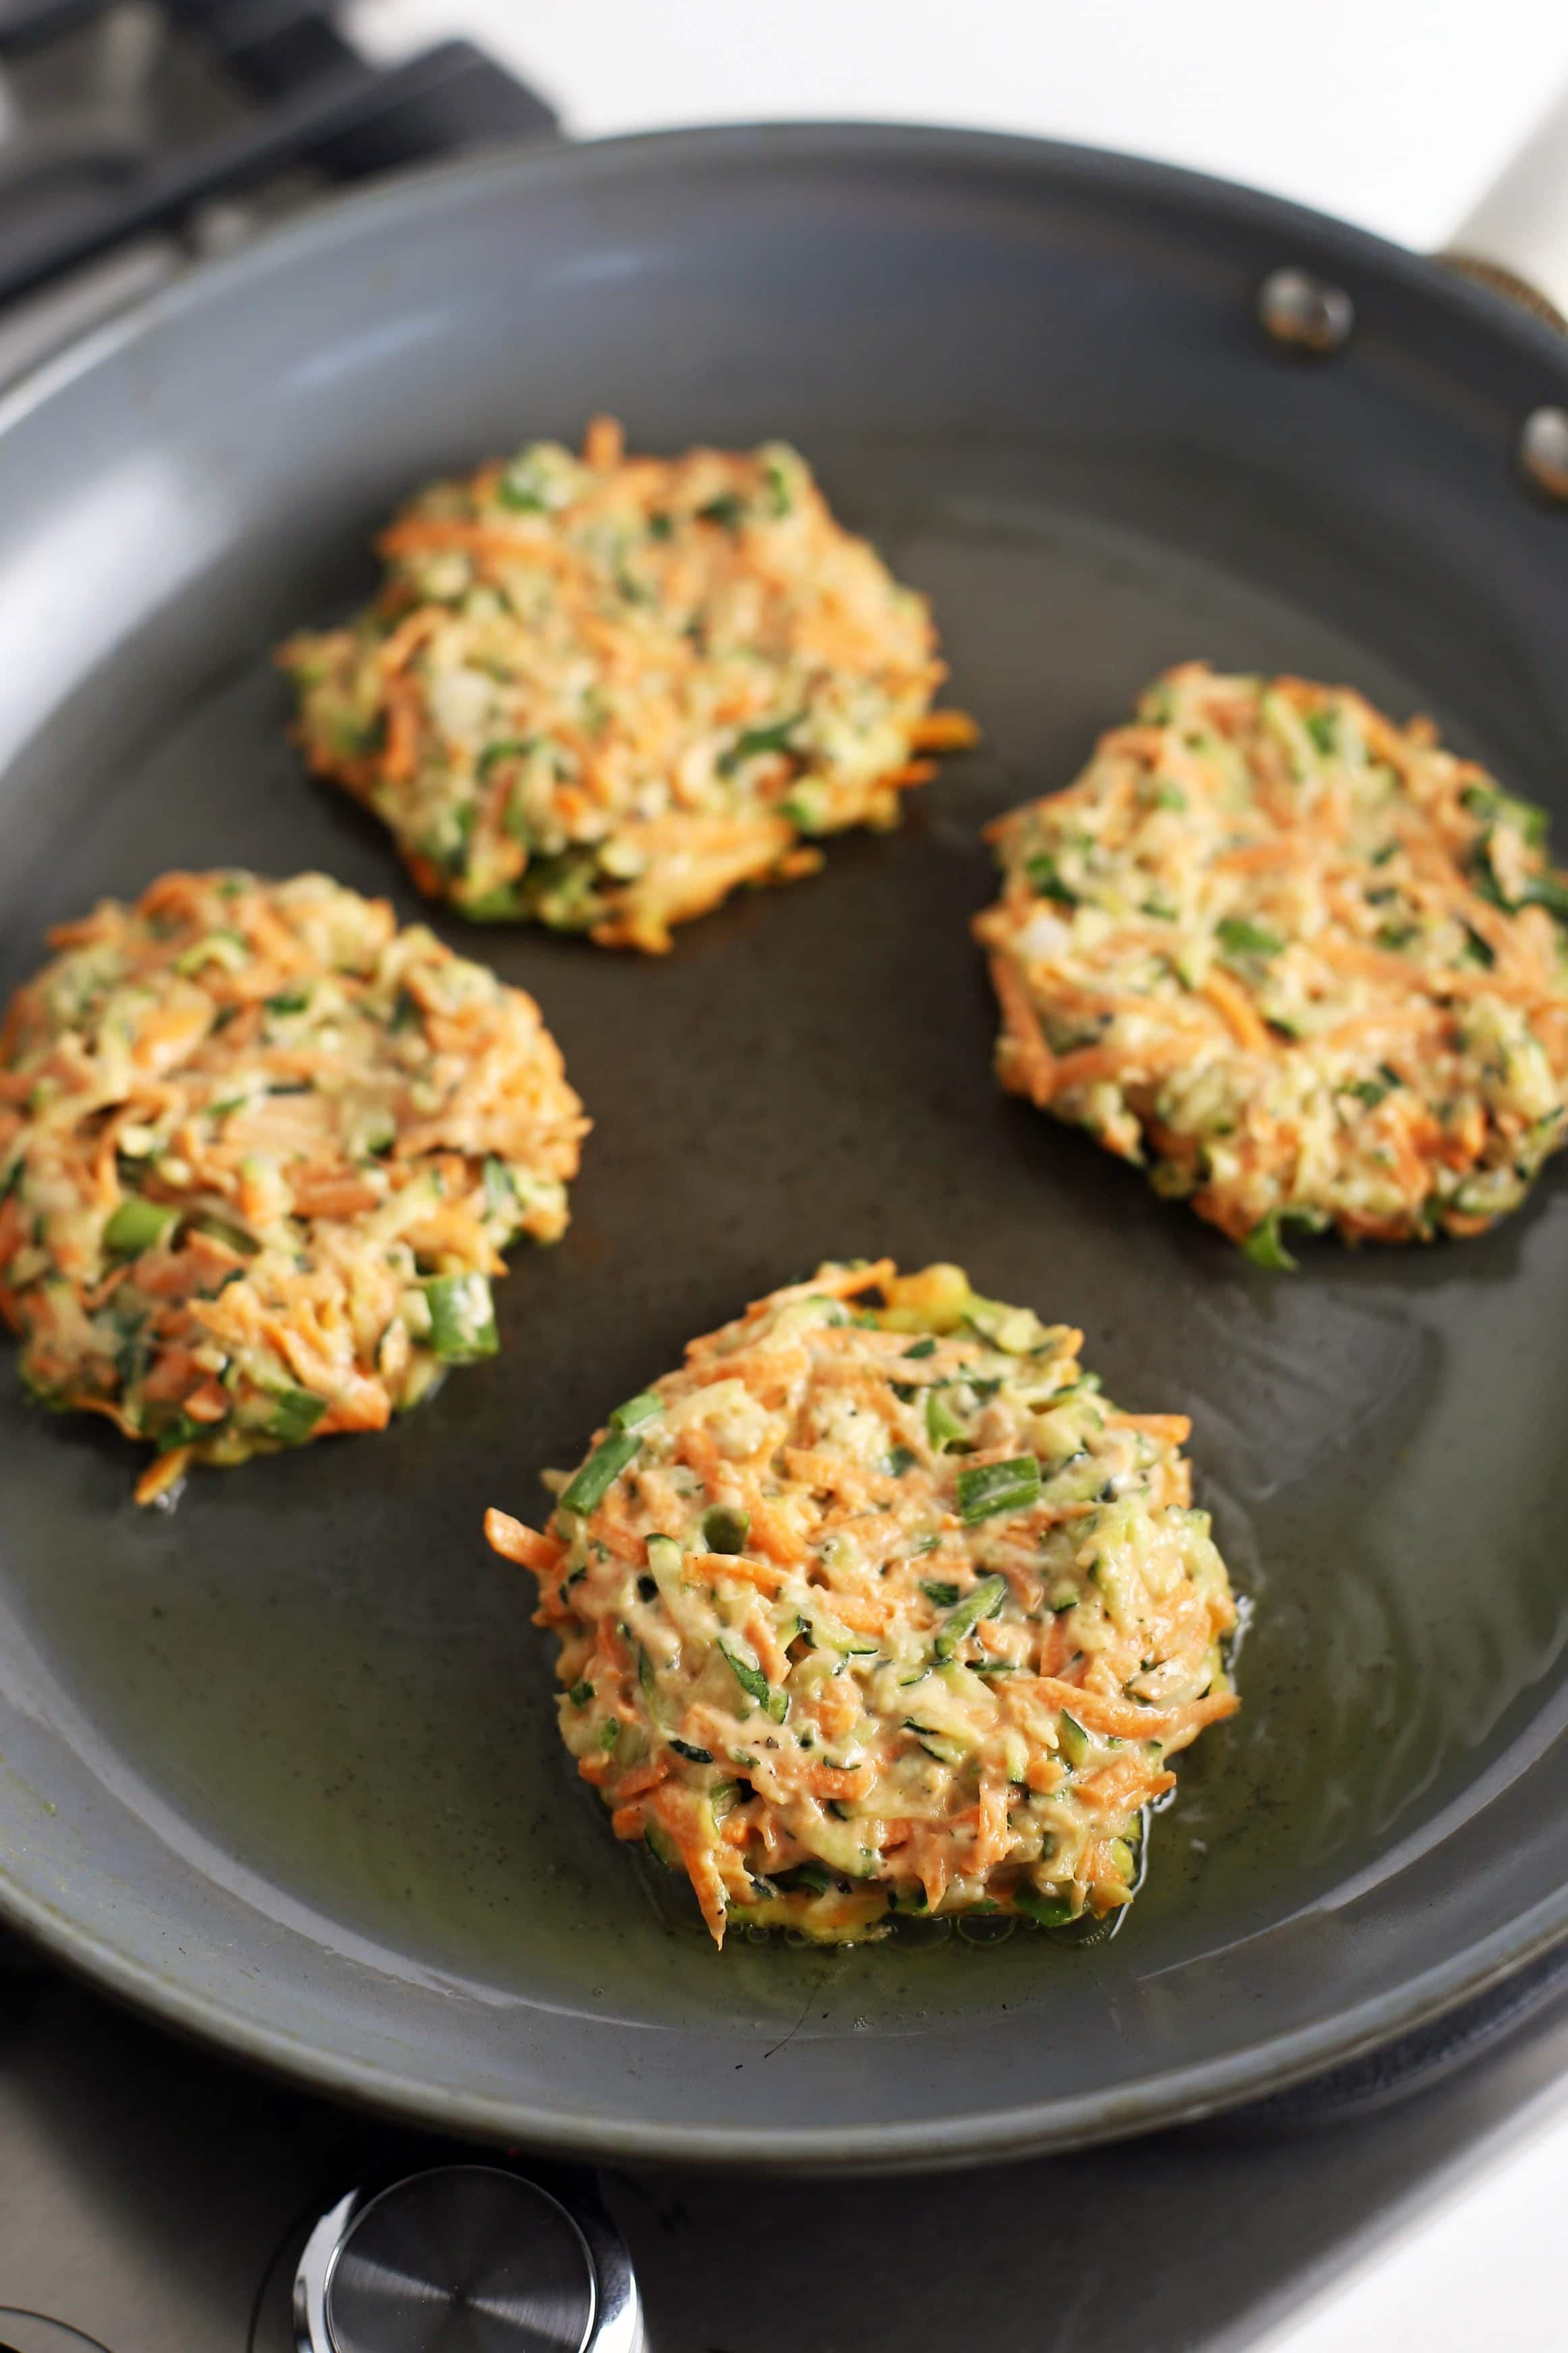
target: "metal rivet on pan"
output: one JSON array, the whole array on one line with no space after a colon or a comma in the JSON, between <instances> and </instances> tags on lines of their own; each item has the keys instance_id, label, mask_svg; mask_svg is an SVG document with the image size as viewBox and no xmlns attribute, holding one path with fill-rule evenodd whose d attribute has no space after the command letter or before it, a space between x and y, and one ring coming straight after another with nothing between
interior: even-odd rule
<instances>
[{"instance_id":1,"label":"metal rivet on pan","mask_svg":"<svg viewBox=\"0 0 1568 2353\"><path fill-rule=\"evenodd\" d=\"M1555 406L1543 406L1533 410L1525 420L1519 438L1518 453L1522 470L1532 484L1555 501L1568 502L1568 410Z\"/></svg>"},{"instance_id":2,"label":"metal rivet on pan","mask_svg":"<svg viewBox=\"0 0 1568 2353\"><path fill-rule=\"evenodd\" d=\"M1284 267L1270 273L1258 289L1257 310L1261 325L1273 340L1294 350L1321 356L1340 350L1348 341L1354 324L1354 307L1344 290L1296 267Z\"/></svg>"}]
</instances>

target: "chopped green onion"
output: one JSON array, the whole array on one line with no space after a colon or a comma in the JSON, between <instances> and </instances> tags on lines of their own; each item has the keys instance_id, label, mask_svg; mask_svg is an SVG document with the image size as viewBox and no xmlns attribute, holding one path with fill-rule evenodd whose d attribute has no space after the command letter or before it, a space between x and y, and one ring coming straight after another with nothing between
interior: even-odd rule
<instances>
[{"instance_id":1,"label":"chopped green onion","mask_svg":"<svg viewBox=\"0 0 1568 2353\"><path fill-rule=\"evenodd\" d=\"M1466 935L1466 947L1464 952L1468 959L1486 968L1494 967L1496 960L1495 951L1485 938L1472 924L1461 918L1461 927Z\"/></svg>"},{"instance_id":2,"label":"chopped green onion","mask_svg":"<svg viewBox=\"0 0 1568 2353\"><path fill-rule=\"evenodd\" d=\"M1336 714L1331 710L1319 710L1305 714L1303 723L1307 733L1320 752L1325 754L1331 754L1336 748Z\"/></svg>"},{"instance_id":3,"label":"chopped green onion","mask_svg":"<svg viewBox=\"0 0 1568 2353\"><path fill-rule=\"evenodd\" d=\"M655 1392L641 1392L615 1409L609 1417L609 1427L619 1432L627 1432L640 1428L664 1409L664 1401Z\"/></svg>"},{"instance_id":4,"label":"chopped green onion","mask_svg":"<svg viewBox=\"0 0 1568 2353\"><path fill-rule=\"evenodd\" d=\"M962 1642L981 1620L997 1613L1009 1590L1006 1578L997 1573L982 1579L951 1613L935 1645L938 1659L950 1661ZM1035 1470L1037 1488L1037 1465L1033 1457L1025 1458ZM966 1514L967 1518L981 1514Z\"/></svg>"},{"instance_id":5,"label":"chopped green onion","mask_svg":"<svg viewBox=\"0 0 1568 2353\"><path fill-rule=\"evenodd\" d=\"M915 1360L926 1358L935 1353L937 1344L934 1337L928 1335L902 1352L906 1360Z\"/></svg>"},{"instance_id":6,"label":"chopped green onion","mask_svg":"<svg viewBox=\"0 0 1568 2353\"><path fill-rule=\"evenodd\" d=\"M265 1000L265 1009L271 1014L283 1017L297 1015L308 1010L310 1001L310 992L308 987L281 991Z\"/></svg>"},{"instance_id":7,"label":"chopped green onion","mask_svg":"<svg viewBox=\"0 0 1568 2353\"><path fill-rule=\"evenodd\" d=\"M675 1753L692 1762L700 1764L710 1764L714 1761L710 1751L671 1736L667 1744Z\"/></svg>"},{"instance_id":8,"label":"chopped green onion","mask_svg":"<svg viewBox=\"0 0 1568 2353\"><path fill-rule=\"evenodd\" d=\"M897 1443L889 1451L884 1461L884 1469L887 1475L900 1480L917 1465L918 1457L907 1445Z\"/></svg>"},{"instance_id":9,"label":"chopped green onion","mask_svg":"<svg viewBox=\"0 0 1568 2353\"><path fill-rule=\"evenodd\" d=\"M278 1395L266 1433L284 1445L299 1445L308 1439L328 1409L328 1400L304 1389L292 1389Z\"/></svg>"},{"instance_id":10,"label":"chopped green onion","mask_svg":"<svg viewBox=\"0 0 1568 2353\"><path fill-rule=\"evenodd\" d=\"M1039 1462L1033 1453L959 1472L956 1482L956 1498L961 1517L969 1525L995 1514L1031 1508L1038 1500L1040 1482Z\"/></svg>"},{"instance_id":11,"label":"chopped green onion","mask_svg":"<svg viewBox=\"0 0 1568 2353\"><path fill-rule=\"evenodd\" d=\"M710 1552L734 1556L743 1552L750 1527L750 1514L748 1511L720 1504L711 1506L703 1513L701 1523L702 1534Z\"/></svg>"},{"instance_id":12,"label":"chopped green onion","mask_svg":"<svg viewBox=\"0 0 1568 2353\"><path fill-rule=\"evenodd\" d=\"M727 492L716 497L696 511L699 519L712 522L726 530L736 531L744 518L745 509L743 501L737 494Z\"/></svg>"},{"instance_id":13,"label":"chopped green onion","mask_svg":"<svg viewBox=\"0 0 1568 2353\"><path fill-rule=\"evenodd\" d=\"M929 1442L937 1452L944 1451L955 1442L964 1440L966 1433L963 1426L942 1403L939 1390L933 1388L927 1390L925 1405L925 1424Z\"/></svg>"},{"instance_id":14,"label":"chopped green onion","mask_svg":"<svg viewBox=\"0 0 1568 2353\"><path fill-rule=\"evenodd\" d=\"M594 1686L590 1681L584 1679L571 1687L567 1694L573 1704L579 1708L587 1705L594 1696Z\"/></svg>"},{"instance_id":15,"label":"chopped green onion","mask_svg":"<svg viewBox=\"0 0 1568 2353\"><path fill-rule=\"evenodd\" d=\"M499 1343L489 1282L481 1272L437 1276L423 1284L430 1314L429 1345L435 1356L446 1364L473 1361L497 1354Z\"/></svg>"},{"instance_id":16,"label":"chopped green onion","mask_svg":"<svg viewBox=\"0 0 1568 2353\"><path fill-rule=\"evenodd\" d=\"M106 1248L118 1255L133 1256L159 1245L177 1224L181 1214L177 1207L155 1203L139 1196L129 1196L121 1201L105 1223L102 1239Z\"/></svg>"},{"instance_id":17,"label":"chopped green onion","mask_svg":"<svg viewBox=\"0 0 1568 2353\"><path fill-rule=\"evenodd\" d=\"M596 1508L618 1476L640 1451L641 1440L632 1433L621 1431L613 1433L596 1447L560 1496L558 1508L573 1513L585 1514Z\"/></svg>"}]
</instances>

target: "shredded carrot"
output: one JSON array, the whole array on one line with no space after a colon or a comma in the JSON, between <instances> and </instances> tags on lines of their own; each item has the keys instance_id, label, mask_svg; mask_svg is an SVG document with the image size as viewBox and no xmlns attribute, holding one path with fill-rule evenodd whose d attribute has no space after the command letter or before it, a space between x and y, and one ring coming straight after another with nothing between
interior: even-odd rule
<instances>
[{"instance_id":1,"label":"shredded carrot","mask_svg":"<svg viewBox=\"0 0 1568 2353\"><path fill-rule=\"evenodd\" d=\"M914 723L910 735L910 748L916 751L954 751L971 748L980 740L981 729L973 715L958 710L945 709L928 712Z\"/></svg>"},{"instance_id":2,"label":"shredded carrot","mask_svg":"<svg viewBox=\"0 0 1568 2353\"><path fill-rule=\"evenodd\" d=\"M1191 1436L1192 1424L1190 1416L1179 1414L1136 1414L1116 1410L1107 1413L1106 1419L1109 1426L1132 1429L1175 1447L1184 1446Z\"/></svg>"},{"instance_id":3,"label":"shredded carrot","mask_svg":"<svg viewBox=\"0 0 1568 2353\"><path fill-rule=\"evenodd\" d=\"M1244 989L1223 970L1213 966L1204 980L1202 993L1222 1018L1237 1044L1245 1051L1261 1053L1269 1051L1272 1044L1268 1031Z\"/></svg>"},{"instance_id":4,"label":"shredded carrot","mask_svg":"<svg viewBox=\"0 0 1568 2353\"><path fill-rule=\"evenodd\" d=\"M485 1514L484 1534L493 1551L542 1577L552 1574L566 1550L557 1538L538 1532L492 1506Z\"/></svg>"}]
</instances>

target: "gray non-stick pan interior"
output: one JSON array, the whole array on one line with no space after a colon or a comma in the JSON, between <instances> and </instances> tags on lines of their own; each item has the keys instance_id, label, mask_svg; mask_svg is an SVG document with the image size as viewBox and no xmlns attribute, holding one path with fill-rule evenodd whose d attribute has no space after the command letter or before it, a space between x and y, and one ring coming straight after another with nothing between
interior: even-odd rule
<instances>
[{"instance_id":1,"label":"gray non-stick pan interior","mask_svg":"<svg viewBox=\"0 0 1568 2353\"><path fill-rule=\"evenodd\" d=\"M37 960L42 926L175 864L320 869L420 912L376 828L300 773L268 648L291 623L337 615L369 586L372 528L415 480L612 408L643 446L788 436L813 458L837 506L936 601L959 702L980 714L985 744L915 798L900 835L840 843L820 879L734 902L648 964L521 932L439 927L539 997L596 1122L563 1246L521 1255L500 1293L504 1350L394 1431L195 1479L173 1514L132 1508L132 1452L101 1427L30 1413L0 1365L0 1907L110 1986L234 2047L407 2112L561 2147L817 2165L926 2164L1131 2129L1284 2081L1447 2003L1558 1934L1568 1917L1564 1694L1568 1207L1560 1176L1496 1235L1426 1251L1313 1246L1295 1280L1268 1278L1090 1145L994 1091L991 1004L965 926L990 890L979 824L1020 797L1065 782L1147 675L1185 656L1350 681L1402 714L1416 707L1566 818L1568 517L1531 503L1510 465L1520 419L1568 384L1550 333L1410 259L1288 208L1153 169L969 134L805 131L707 134L504 158L373 194L196 280L14 402L0 434L0 909L7 988ZM1089 1358L1129 1407L1190 1410L1199 1487L1253 1614L1239 1662L1244 1711L1184 1759L1138 1905L1114 1940L1080 1951L1037 1931L822 1953L735 1938L721 1955L659 1899L561 1755L528 1585L482 1547L482 1507L542 1512L536 1479L699 1332L824 1255L960 1259L983 1289L1084 1325ZM1325 270L1357 303L1351 346L1321 364L1283 358L1254 323L1257 281L1283 262Z\"/></svg>"}]
</instances>

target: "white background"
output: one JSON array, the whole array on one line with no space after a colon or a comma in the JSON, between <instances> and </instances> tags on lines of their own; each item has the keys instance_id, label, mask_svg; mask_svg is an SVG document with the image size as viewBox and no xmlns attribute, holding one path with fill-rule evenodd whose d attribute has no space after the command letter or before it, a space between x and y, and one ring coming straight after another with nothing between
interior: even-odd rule
<instances>
[{"instance_id":1,"label":"white background","mask_svg":"<svg viewBox=\"0 0 1568 2353\"><path fill-rule=\"evenodd\" d=\"M437 33L470 32L512 62L559 106L574 133L588 136L678 122L826 115L952 121L1032 132L1139 152L1221 173L1345 215L1415 246L1436 245L1568 78L1568 6L1561 0L357 0L350 14L365 43L394 52Z\"/></svg>"},{"instance_id":2,"label":"white background","mask_svg":"<svg viewBox=\"0 0 1568 2353\"><path fill-rule=\"evenodd\" d=\"M1268 187L1426 249L1439 246L1568 79L1568 0L355 0L355 29L367 46L392 57L437 34L470 33L524 72L580 137L702 121L826 116L941 121L1037 132L1154 155ZM1269 2353L1379 2353L1404 2346L1429 2353L1547 2353L1568 2345L1563 2217L1568 2186L1568 2085L1563 2099L1525 2141L1270 2344Z\"/></svg>"}]
</instances>

